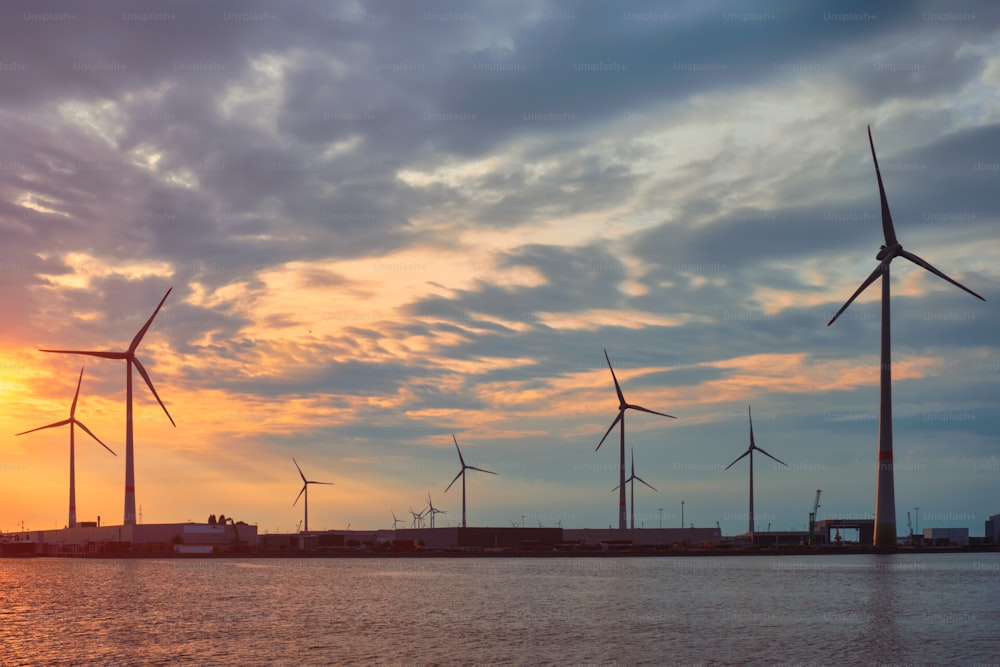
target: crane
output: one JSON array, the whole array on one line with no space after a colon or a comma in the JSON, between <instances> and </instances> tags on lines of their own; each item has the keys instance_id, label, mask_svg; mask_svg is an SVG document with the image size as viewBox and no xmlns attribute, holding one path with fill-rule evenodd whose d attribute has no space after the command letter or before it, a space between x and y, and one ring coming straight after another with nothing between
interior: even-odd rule
<instances>
[{"instance_id":1,"label":"crane","mask_svg":"<svg viewBox=\"0 0 1000 667\"><path fill-rule=\"evenodd\" d=\"M815 538L815 529L817 512L820 506L820 497L821 491L819 488L816 492L814 503L812 510L809 514L809 543L810 545L814 544Z\"/></svg>"}]
</instances>

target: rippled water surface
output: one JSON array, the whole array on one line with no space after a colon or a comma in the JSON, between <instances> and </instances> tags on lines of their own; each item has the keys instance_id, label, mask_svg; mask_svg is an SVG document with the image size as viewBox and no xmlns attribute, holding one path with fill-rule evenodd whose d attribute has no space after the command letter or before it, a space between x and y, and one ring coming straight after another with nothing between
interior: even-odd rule
<instances>
[{"instance_id":1,"label":"rippled water surface","mask_svg":"<svg viewBox=\"0 0 1000 667\"><path fill-rule=\"evenodd\" d=\"M120 560L0 559L0 664L241 664L315 665L356 663L457 664L481 663L760 664L998 664L1000 660L1000 554L883 555L632 558L210 559Z\"/></svg>"}]
</instances>

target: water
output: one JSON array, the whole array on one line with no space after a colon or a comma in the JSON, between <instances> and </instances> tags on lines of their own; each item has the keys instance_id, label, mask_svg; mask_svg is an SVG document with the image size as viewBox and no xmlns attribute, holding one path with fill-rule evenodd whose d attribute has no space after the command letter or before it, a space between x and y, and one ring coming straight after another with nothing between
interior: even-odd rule
<instances>
[{"instance_id":1,"label":"water","mask_svg":"<svg viewBox=\"0 0 1000 667\"><path fill-rule=\"evenodd\" d=\"M899 554L887 555L635 558L345 559L190 559L140 560L0 559L0 664L287 665L370 664L696 664L999 664L1000 652L1000 554Z\"/></svg>"}]
</instances>

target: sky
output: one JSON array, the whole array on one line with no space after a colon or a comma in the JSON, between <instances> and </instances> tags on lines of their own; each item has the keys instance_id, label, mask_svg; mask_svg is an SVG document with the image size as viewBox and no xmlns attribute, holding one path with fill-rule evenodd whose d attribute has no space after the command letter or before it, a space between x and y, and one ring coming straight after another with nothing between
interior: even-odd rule
<instances>
[{"instance_id":1,"label":"sky","mask_svg":"<svg viewBox=\"0 0 1000 667\"><path fill-rule=\"evenodd\" d=\"M41 353L39 348L124 350L169 288L173 289L137 352L177 427L172 426L138 375L135 393L136 497L142 523L200 520L221 513L269 532L295 531L303 517L294 457L310 479L335 483L310 487L310 529L387 528L433 498L439 526L461 523L461 492L453 433L468 463L498 474L468 473L468 520L471 525L617 526L618 443L614 435L594 452L618 408L605 348L628 400L677 419L629 412L626 433L638 475L658 490L636 487L636 527L688 524L736 534L747 530L747 459L725 469L749 444L748 406L757 444L789 465L755 457L757 528L804 530L817 488L822 490L819 518L870 518L874 512L879 370L879 288L873 285L830 327L826 323L874 268L882 238L878 192L866 129L870 124L898 237L903 246L986 298L985 304L900 257L891 266L897 529L963 525L979 536L988 515L1000 513L1000 316L1000 211L1000 6L989 2L800 3L796 2L280 2L4 3L0 22L0 529L51 529L66 525L69 435L66 428L14 435L67 417L81 367L85 368L76 416L119 455L76 433L77 519L122 522L125 420L123 361Z\"/></svg>"}]
</instances>

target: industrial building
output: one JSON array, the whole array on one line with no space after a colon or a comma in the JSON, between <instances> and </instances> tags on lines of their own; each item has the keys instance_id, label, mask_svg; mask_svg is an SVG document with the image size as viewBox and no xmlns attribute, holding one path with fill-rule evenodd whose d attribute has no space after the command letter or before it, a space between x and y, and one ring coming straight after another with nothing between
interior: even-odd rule
<instances>
[{"instance_id":1,"label":"industrial building","mask_svg":"<svg viewBox=\"0 0 1000 667\"><path fill-rule=\"evenodd\" d=\"M857 543L864 545L872 545L874 540L875 524L874 519L829 519L816 522L816 530L817 544L838 544L847 540L841 536L838 540L841 530L857 531L858 538Z\"/></svg>"},{"instance_id":2,"label":"industrial building","mask_svg":"<svg viewBox=\"0 0 1000 667\"><path fill-rule=\"evenodd\" d=\"M969 546L969 533L968 528L951 527L953 528L924 528L922 532L923 540L923 544L930 546Z\"/></svg>"},{"instance_id":3,"label":"industrial building","mask_svg":"<svg viewBox=\"0 0 1000 667\"><path fill-rule=\"evenodd\" d=\"M256 548L258 540L257 526L244 523L216 524L192 523L146 524L104 526L83 522L75 527L51 530L18 532L11 534L19 541L36 543L39 552L44 554L75 553L85 554L140 553L200 553Z\"/></svg>"},{"instance_id":4,"label":"industrial building","mask_svg":"<svg viewBox=\"0 0 1000 667\"><path fill-rule=\"evenodd\" d=\"M989 544L1000 545L1000 514L991 515L985 523L985 541Z\"/></svg>"}]
</instances>

